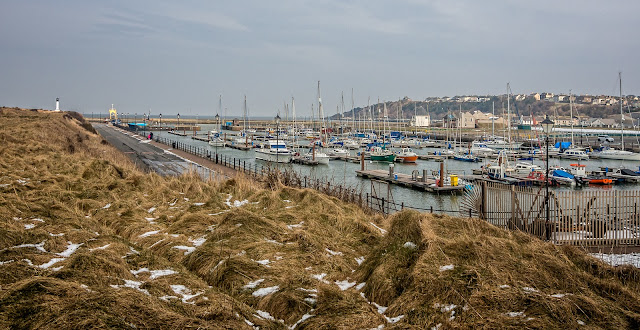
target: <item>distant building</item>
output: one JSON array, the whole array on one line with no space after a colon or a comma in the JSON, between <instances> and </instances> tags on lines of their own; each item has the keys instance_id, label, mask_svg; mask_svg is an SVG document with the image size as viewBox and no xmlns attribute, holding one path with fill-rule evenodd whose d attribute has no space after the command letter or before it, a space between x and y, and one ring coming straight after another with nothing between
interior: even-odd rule
<instances>
[{"instance_id":1,"label":"distant building","mask_svg":"<svg viewBox=\"0 0 640 330\"><path fill-rule=\"evenodd\" d=\"M457 127L460 128L475 128L475 122L476 118L474 118L473 114L469 112L465 112L461 114L460 118L457 122Z\"/></svg>"},{"instance_id":2,"label":"distant building","mask_svg":"<svg viewBox=\"0 0 640 330\"><path fill-rule=\"evenodd\" d=\"M414 116L411 122L412 126L419 127L427 127L431 126L431 119L429 115L424 115L426 116Z\"/></svg>"}]
</instances>

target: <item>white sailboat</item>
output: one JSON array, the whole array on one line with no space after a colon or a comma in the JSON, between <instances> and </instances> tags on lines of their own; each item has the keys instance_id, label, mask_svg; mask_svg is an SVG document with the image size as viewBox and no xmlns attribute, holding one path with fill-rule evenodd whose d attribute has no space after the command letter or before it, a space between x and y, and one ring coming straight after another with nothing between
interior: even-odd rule
<instances>
[{"instance_id":1,"label":"white sailboat","mask_svg":"<svg viewBox=\"0 0 640 330\"><path fill-rule=\"evenodd\" d=\"M216 124L217 125L215 130L210 131L210 137L208 143L210 145L214 147L223 147L225 146L225 142L220 136L220 131L221 129L219 121L219 115L215 115L218 121ZM219 102L219 112L223 111L222 110L222 95L220 95Z\"/></svg>"},{"instance_id":2,"label":"white sailboat","mask_svg":"<svg viewBox=\"0 0 640 330\"><path fill-rule=\"evenodd\" d=\"M316 151L315 146L305 154L302 155L303 158L309 160L317 161L319 164L328 165L330 158L325 152ZM318 91L317 89L318 97L318 113L322 123L320 135L322 144L324 144L327 128L324 122L324 116L322 102L320 94L320 81L318 81ZM313 145L317 141L312 141Z\"/></svg>"}]
</instances>

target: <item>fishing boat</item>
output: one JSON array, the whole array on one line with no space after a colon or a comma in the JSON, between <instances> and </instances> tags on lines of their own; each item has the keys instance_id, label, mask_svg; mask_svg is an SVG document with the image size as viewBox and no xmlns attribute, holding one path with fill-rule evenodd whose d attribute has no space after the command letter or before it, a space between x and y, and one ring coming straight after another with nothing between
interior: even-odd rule
<instances>
[{"instance_id":1,"label":"fishing boat","mask_svg":"<svg viewBox=\"0 0 640 330\"><path fill-rule=\"evenodd\" d=\"M293 154L286 146L285 141L277 140L269 140L259 148L255 150L255 158L258 159L270 162L285 163L291 162Z\"/></svg>"},{"instance_id":2,"label":"fishing boat","mask_svg":"<svg viewBox=\"0 0 640 330\"><path fill-rule=\"evenodd\" d=\"M393 162L395 161L396 155L392 152L388 150L381 147L371 147L370 157L371 161Z\"/></svg>"},{"instance_id":3,"label":"fishing boat","mask_svg":"<svg viewBox=\"0 0 640 330\"><path fill-rule=\"evenodd\" d=\"M414 163L416 162L418 158L417 153L413 152L411 148L402 148L402 150L401 151L396 153L396 157L395 161L399 162L408 163Z\"/></svg>"},{"instance_id":4,"label":"fishing boat","mask_svg":"<svg viewBox=\"0 0 640 330\"><path fill-rule=\"evenodd\" d=\"M570 164L571 169L571 173L577 178L591 185L611 185L614 181L612 178L601 175L587 175L586 170L586 165L582 164Z\"/></svg>"}]
</instances>

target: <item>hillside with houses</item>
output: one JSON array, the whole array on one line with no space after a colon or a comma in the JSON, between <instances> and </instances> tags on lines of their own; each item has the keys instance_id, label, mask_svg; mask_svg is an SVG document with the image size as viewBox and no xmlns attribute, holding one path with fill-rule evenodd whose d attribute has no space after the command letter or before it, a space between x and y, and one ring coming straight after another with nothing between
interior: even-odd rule
<instances>
[{"instance_id":1,"label":"hillside with houses","mask_svg":"<svg viewBox=\"0 0 640 330\"><path fill-rule=\"evenodd\" d=\"M350 121L356 120L360 121L381 120L385 117L392 121L402 121L421 127L433 126L442 127L460 126L464 128L485 127L493 124L499 127L507 124L508 112L513 125L534 125L548 115L559 126L576 126L596 128L618 128L622 125L626 128L632 128L640 125L640 96L630 95L622 97L622 109L624 116L620 116L620 97L604 95L579 95L557 94L546 92L541 93L492 96L479 96L429 97L424 100L413 100L407 97L396 101L381 102L368 107L359 107L341 114L332 116L331 120Z\"/></svg>"}]
</instances>

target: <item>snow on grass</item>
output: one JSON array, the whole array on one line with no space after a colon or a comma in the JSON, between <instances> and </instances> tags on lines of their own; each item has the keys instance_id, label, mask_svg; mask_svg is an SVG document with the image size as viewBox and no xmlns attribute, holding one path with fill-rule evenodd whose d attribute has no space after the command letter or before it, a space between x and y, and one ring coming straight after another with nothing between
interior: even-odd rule
<instances>
[{"instance_id":1,"label":"snow on grass","mask_svg":"<svg viewBox=\"0 0 640 330\"><path fill-rule=\"evenodd\" d=\"M352 287L357 283L355 282L350 282L347 280L343 280L345 281L335 281L335 284L343 291L344 291Z\"/></svg>"},{"instance_id":2,"label":"snow on grass","mask_svg":"<svg viewBox=\"0 0 640 330\"><path fill-rule=\"evenodd\" d=\"M399 322L403 317L404 319L405 315L398 315L400 316L392 317L391 318L386 316L385 317L386 321L393 324Z\"/></svg>"},{"instance_id":3,"label":"snow on grass","mask_svg":"<svg viewBox=\"0 0 640 330\"><path fill-rule=\"evenodd\" d=\"M39 218L33 218L30 220L44 223L45 221L43 219Z\"/></svg>"},{"instance_id":4,"label":"snow on grass","mask_svg":"<svg viewBox=\"0 0 640 330\"><path fill-rule=\"evenodd\" d=\"M63 257L70 257L82 244L83 246L83 243L75 244L69 241L68 244L67 249L64 251L56 254Z\"/></svg>"},{"instance_id":5,"label":"snow on grass","mask_svg":"<svg viewBox=\"0 0 640 330\"><path fill-rule=\"evenodd\" d=\"M25 229L28 230L33 228L37 225L33 224L24 224Z\"/></svg>"},{"instance_id":6,"label":"snow on grass","mask_svg":"<svg viewBox=\"0 0 640 330\"><path fill-rule=\"evenodd\" d=\"M257 279L259 280L249 282L249 283L242 287L245 289L253 289L255 288L265 280L266 279Z\"/></svg>"},{"instance_id":7,"label":"snow on grass","mask_svg":"<svg viewBox=\"0 0 640 330\"><path fill-rule=\"evenodd\" d=\"M181 302L186 303L194 304L194 302L187 302L190 300L202 294L204 292L199 292L193 295L190 289L183 285L170 285L171 289L177 294L182 296Z\"/></svg>"},{"instance_id":8,"label":"snow on grass","mask_svg":"<svg viewBox=\"0 0 640 330\"><path fill-rule=\"evenodd\" d=\"M326 273L322 273L322 274L311 275L311 277L320 281L324 283L328 283L328 281L324 280L324 276L325 278L327 274Z\"/></svg>"},{"instance_id":9,"label":"snow on grass","mask_svg":"<svg viewBox=\"0 0 640 330\"><path fill-rule=\"evenodd\" d=\"M388 232L384 229L379 227L375 224L372 222L370 222L370 224L379 230L380 230L381 234L385 235Z\"/></svg>"},{"instance_id":10,"label":"snow on grass","mask_svg":"<svg viewBox=\"0 0 640 330\"><path fill-rule=\"evenodd\" d=\"M3 265L8 264L14 262L14 260L9 260L7 261L0 261L0 265Z\"/></svg>"},{"instance_id":11,"label":"snow on grass","mask_svg":"<svg viewBox=\"0 0 640 330\"><path fill-rule=\"evenodd\" d=\"M262 260L259 260L255 261L254 259L254 261L264 266L269 267L270 267L269 264L270 264L270 260L266 259Z\"/></svg>"},{"instance_id":12,"label":"snow on grass","mask_svg":"<svg viewBox=\"0 0 640 330\"><path fill-rule=\"evenodd\" d=\"M155 230L157 231L152 231L146 232L138 236L139 238L143 238L154 235L160 233L161 230Z\"/></svg>"},{"instance_id":13,"label":"snow on grass","mask_svg":"<svg viewBox=\"0 0 640 330\"><path fill-rule=\"evenodd\" d=\"M231 211L229 210L223 210L223 211L211 214L207 214L210 216L215 216Z\"/></svg>"},{"instance_id":14,"label":"snow on grass","mask_svg":"<svg viewBox=\"0 0 640 330\"><path fill-rule=\"evenodd\" d=\"M44 249L44 245L46 241L42 241L41 243L35 244L23 244L12 247L10 248L20 248L33 247L40 251L45 253L48 252Z\"/></svg>"},{"instance_id":15,"label":"snow on grass","mask_svg":"<svg viewBox=\"0 0 640 330\"><path fill-rule=\"evenodd\" d=\"M509 312L504 314L508 316L511 317L518 317L525 316L524 311L520 312Z\"/></svg>"},{"instance_id":16,"label":"snow on grass","mask_svg":"<svg viewBox=\"0 0 640 330\"><path fill-rule=\"evenodd\" d=\"M296 289L304 292L315 293L319 292L318 291L317 289L311 289L301 288Z\"/></svg>"},{"instance_id":17,"label":"snow on grass","mask_svg":"<svg viewBox=\"0 0 640 330\"><path fill-rule=\"evenodd\" d=\"M306 298L302 299L306 302L312 305L315 304L316 304L317 300L315 298L307 297Z\"/></svg>"},{"instance_id":18,"label":"snow on grass","mask_svg":"<svg viewBox=\"0 0 640 330\"><path fill-rule=\"evenodd\" d=\"M196 202L198 203L193 203L193 206L202 206L206 203L200 202Z\"/></svg>"},{"instance_id":19,"label":"snow on grass","mask_svg":"<svg viewBox=\"0 0 640 330\"><path fill-rule=\"evenodd\" d=\"M359 291L367 284L365 282L361 282L363 283L360 283L354 288Z\"/></svg>"},{"instance_id":20,"label":"snow on grass","mask_svg":"<svg viewBox=\"0 0 640 330\"><path fill-rule=\"evenodd\" d=\"M100 247L92 248L91 247L90 251L100 250L104 250L108 248L111 244L107 244L105 245Z\"/></svg>"},{"instance_id":21,"label":"snow on grass","mask_svg":"<svg viewBox=\"0 0 640 330\"><path fill-rule=\"evenodd\" d=\"M252 293L252 296L257 297L262 297L276 292L279 290L279 286L273 286L271 287L261 288L257 290Z\"/></svg>"},{"instance_id":22,"label":"snow on grass","mask_svg":"<svg viewBox=\"0 0 640 330\"><path fill-rule=\"evenodd\" d=\"M525 291L535 293L540 292L536 289L531 287L523 287L522 289Z\"/></svg>"},{"instance_id":23,"label":"snow on grass","mask_svg":"<svg viewBox=\"0 0 640 330\"><path fill-rule=\"evenodd\" d=\"M577 320L577 323L580 325L584 326L586 324L581 320Z\"/></svg>"},{"instance_id":24,"label":"snow on grass","mask_svg":"<svg viewBox=\"0 0 640 330\"><path fill-rule=\"evenodd\" d=\"M405 248L412 249L416 249L417 247L418 246L414 243L409 241L407 242L405 242L403 246Z\"/></svg>"},{"instance_id":25,"label":"snow on grass","mask_svg":"<svg viewBox=\"0 0 640 330\"><path fill-rule=\"evenodd\" d=\"M61 261L63 261L67 259L65 258L52 258L50 261L44 264L37 266L42 269L47 269L53 265Z\"/></svg>"},{"instance_id":26,"label":"snow on grass","mask_svg":"<svg viewBox=\"0 0 640 330\"><path fill-rule=\"evenodd\" d=\"M145 283L143 282L136 281L130 280L126 280L125 278L125 284L123 285L109 285L112 287L117 289L118 288L132 288L146 294L147 295L149 295L149 293L146 289L142 289L141 286Z\"/></svg>"},{"instance_id":27,"label":"snow on grass","mask_svg":"<svg viewBox=\"0 0 640 330\"><path fill-rule=\"evenodd\" d=\"M453 270L455 266L452 264L448 264L450 265L441 266L439 267L439 271L442 272L450 270Z\"/></svg>"},{"instance_id":28,"label":"snow on grass","mask_svg":"<svg viewBox=\"0 0 640 330\"><path fill-rule=\"evenodd\" d=\"M299 324L314 316L315 315L308 314L304 314L298 321L289 327L290 330L292 330L296 328Z\"/></svg>"},{"instance_id":29,"label":"snow on grass","mask_svg":"<svg viewBox=\"0 0 640 330\"><path fill-rule=\"evenodd\" d=\"M153 213L156 209L156 207L152 207L148 209L147 212L149 213Z\"/></svg>"},{"instance_id":30,"label":"snow on grass","mask_svg":"<svg viewBox=\"0 0 640 330\"><path fill-rule=\"evenodd\" d=\"M290 206L286 206L285 209L289 209L297 207L295 206L297 205L292 205Z\"/></svg>"},{"instance_id":31,"label":"snow on grass","mask_svg":"<svg viewBox=\"0 0 640 330\"><path fill-rule=\"evenodd\" d=\"M140 273L145 272L149 272L149 269L145 267L146 268L141 268L137 270L130 270L131 273L135 276L136 276Z\"/></svg>"},{"instance_id":32,"label":"snow on grass","mask_svg":"<svg viewBox=\"0 0 640 330\"><path fill-rule=\"evenodd\" d=\"M504 285L500 285L499 288L503 289L510 288L510 285L502 284Z\"/></svg>"},{"instance_id":33,"label":"snow on grass","mask_svg":"<svg viewBox=\"0 0 640 330\"><path fill-rule=\"evenodd\" d=\"M278 245L282 245L282 243L278 242L278 241L266 238L263 239L266 241L266 242Z\"/></svg>"},{"instance_id":34,"label":"snow on grass","mask_svg":"<svg viewBox=\"0 0 640 330\"><path fill-rule=\"evenodd\" d=\"M354 258L358 265L360 265L365 261L365 257L364 256L360 256L362 257Z\"/></svg>"},{"instance_id":35,"label":"snow on grass","mask_svg":"<svg viewBox=\"0 0 640 330\"><path fill-rule=\"evenodd\" d=\"M599 259L613 266L627 265L631 265L637 268L640 268L640 253L618 254L611 254L595 253L590 255Z\"/></svg>"},{"instance_id":36,"label":"snow on grass","mask_svg":"<svg viewBox=\"0 0 640 330\"><path fill-rule=\"evenodd\" d=\"M293 202L290 200L283 200L283 202L289 203Z\"/></svg>"},{"instance_id":37,"label":"snow on grass","mask_svg":"<svg viewBox=\"0 0 640 330\"><path fill-rule=\"evenodd\" d=\"M206 240L205 236L201 236L201 237L194 239L190 238L188 239L195 247L199 247L200 246L206 242Z\"/></svg>"},{"instance_id":38,"label":"snow on grass","mask_svg":"<svg viewBox=\"0 0 640 330\"><path fill-rule=\"evenodd\" d=\"M52 234L54 233L49 233L50 236L55 237L60 237L65 235L64 233Z\"/></svg>"},{"instance_id":39,"label":"snow on grass","mask_svg":"<svg viewBox=\"0 0 640 330\"><path fill-rule=\"evenodd\" d=\"M450 313L449 321L453 321L455 318L455 311L454 309L459 306L452 304L443 304L435 303L434 306L435 309L439 309L441 313Z\"/></svg>"},{"instance_id":40,"label":"snow on grass","mask_svg":"<svg viewBox=\"0 0 640 330\"><path fill-rule=\"evenodd\" d=\"M177 246L173 246L172 248L180 250L185 250L184 255L188 255L193 252L194 252L196 248L194 247L192 247L179 245Z\"/></svg>"},{"instance_id":41,"label":"snow on grass","mask_svg":"<svg viewBox=\"0 0 640 330\"><path fill-rule=\"evenodd\" d=\"M160 243L164 241L166 239L162 238L164 239L161 239L150 246L149 245L149 249L153 248L155 246Z\"/></svg>"},{"instance_id":42,"label":"snow on grass","mask_svg":"<svg viewBox=\"0 0 640 330\"><path fill-rule=\"evenodd\" d=\"M378 304L374 302L370 303L372 304L376 307L379 314L384 314L388 308L388 307L378 305Z\"/></svg>"},{"instance_id":43,"label":"snow on grass","mask_svg":"<svg viewBox=\"0 0 640 330\"><path fill-rule=\"evenodd\" d=\"M568 295L572 295L569 293L560 293L556 294L550 295L551 297L556 298L563 298Z\"/></svg>"},{"instance_id":44,"label":"snow on grass","mask_svg":"<svg viewBox=\"0 0 640 330\"><path fill-rule=\"evenodd\" d=\"M275 319L267 312L259 310L256 310L257 315L253 315L263 319L269 320L271 321L275 321Z\"/></svg>"},{"instance_id":45,"label":"snow on grass","mask_svg":"<svg viewBox=\"0 0 640 330\"><path fill-rule=\"evenodd\" d=\"M156 222L154 221L158 219L159 218L148 217L143 218L151 224L155 224Z\"/></svg>"},{"instance_id":46,"label":"snow on grass","mask_svg":"<svg viewBox=\"0 0 640 330\"><path fill-rule=\"evenodd\" d=\"M293 230L294 228L298 228L302 227L302 226L304 223L304 221L299 222L301 223L291 225L287 225L288 229Z\"/></svg>"},{"instance_id":47,"label":"snow on grass","mask_svg":"<svg viewBox=\"0 0 640 330\"><path fill-rule=\"evenodd\" d=\"M151 270L150 273L150 279L153 280L160 277L165 276L176 274L179 273L171 269L166 269L164 270Z\"/></svg>"},{"instance_id":48,"label":"snow on grass","mask_svg":"<svg viewBox=\"0 0 640 330\"><path fill-rule=\"evenodd\" d=\"M331 250L327 248L325 248L325 252L326 250L330 255L335 256L340 256L344 254L342 252L338 252Z\"/></svg>"},{"instance_id":49,"label":"snow on grass","mask_svg":"<svg viewBox=\"0 0 640 330\"><path fill-rule=\"evenodd\" d=\"M110 203L106 204L103 208L103 209L107 209L111 207L111 204Z\"/></svg>"}]
</instances>

